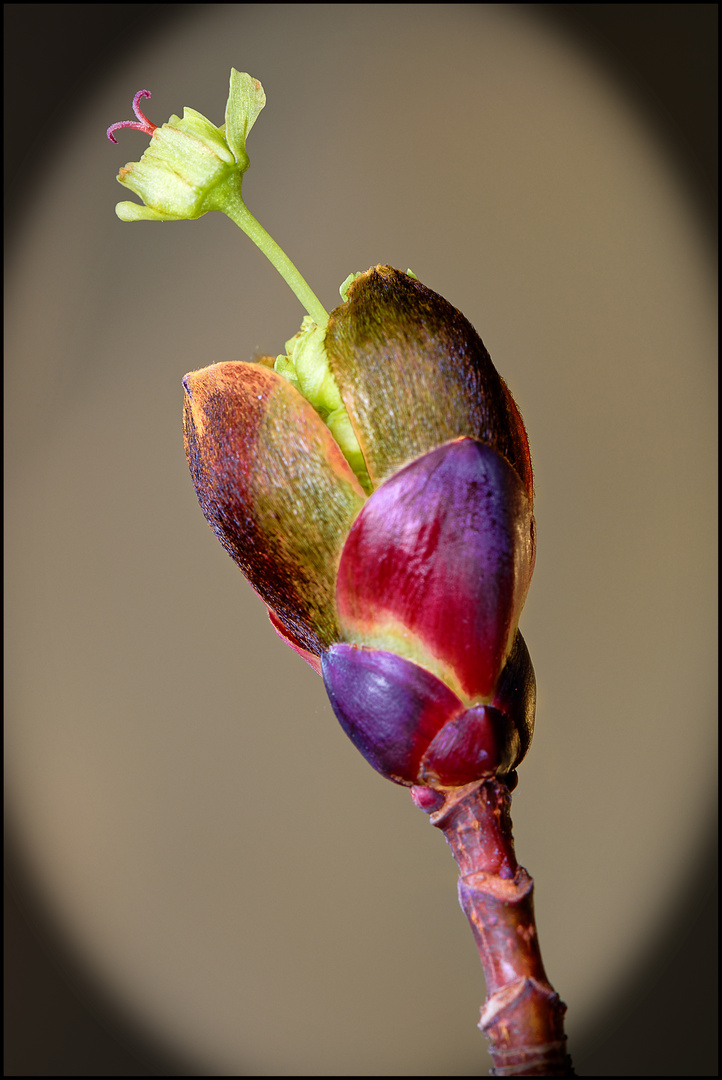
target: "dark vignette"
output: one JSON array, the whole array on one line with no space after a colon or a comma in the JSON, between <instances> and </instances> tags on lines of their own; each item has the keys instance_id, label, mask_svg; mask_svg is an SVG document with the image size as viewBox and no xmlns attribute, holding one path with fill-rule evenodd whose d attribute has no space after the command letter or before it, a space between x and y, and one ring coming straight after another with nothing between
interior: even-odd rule
<instances>
[{"instance_id":1,"label":"dark vignette","mask_svg":"<svg viewBox=\"0 0 722 1080\"><path fill-rule=\"evenodd\" d=\"M11 836L6 849L5 926L5 1076L151 1076L198 1075L198 1067L140 1032L107 1001L54 934L51 921L34 894ZM607 68L641 104L676 161L714 249L716 237L717 145L717 4L550 4L535 5ZM669 927L636 978L573 1050L579 1075L694 1076L717 1075L717 895L716 838L701 836L697 867L689 866L690 892L670 917ZM116 64L137 35L152 33L164 21L195 13L195 5L131 4L9 4L4 7L5 53L5 139L6 243L11 246L31 199L40 159L50 160L66 124L72 122L73 102Z\"/></svg>"}]
</instances>

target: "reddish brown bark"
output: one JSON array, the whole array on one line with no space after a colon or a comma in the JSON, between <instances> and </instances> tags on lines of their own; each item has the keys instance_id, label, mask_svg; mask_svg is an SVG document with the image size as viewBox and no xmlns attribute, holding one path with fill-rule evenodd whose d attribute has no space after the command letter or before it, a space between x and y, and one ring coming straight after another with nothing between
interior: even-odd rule
<instances>
[{"instance_id":1,"label":"reddish brown bark","mask_svg":"<svg viewBox=\"0 0 722 1080\"><path fill-rule=\"evenodd\" d=\"M486 978L487 994L479 1025L489 1042L495 1076L574 1076L571 1060L567 1053L563 1022L566 1007L549 983L542 962L533 912L533 880L515 858L510 811L511 799L508 787L499 779L493 778L447 792L442 804L440 793L430 820L444 834L459 868L459 899L474 934ZM414 789L416 804L429 812L434 806L429 789Z\"/></svg>"}]
</instances>

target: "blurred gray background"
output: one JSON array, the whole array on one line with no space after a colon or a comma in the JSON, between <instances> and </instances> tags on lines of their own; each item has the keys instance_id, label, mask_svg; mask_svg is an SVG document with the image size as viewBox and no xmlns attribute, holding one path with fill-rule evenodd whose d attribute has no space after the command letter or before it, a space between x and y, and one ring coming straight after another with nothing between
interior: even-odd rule
<instances>
[{"instance_id":1,"label":"blurred gray background","mask_svg":"<svg viewBox=\"0 0 722 1080\"><path fill-rule=\"evenodd\" d=\"M475 1075L489 1067L475 1024L485 991L468 930L456 905L454 871L442 842L401 791L375 777L338 732L319 681L283 646L198 513L179 443L180 376L193 366L279 348L300 322L299 306L249 243L218 215L183 224L124 226L114 217L117 167L143 152L143 136L128 131L117 149L103 140L106 124L128 116L133 92L150 88L149 116L159 123L188 103L220 123L231 63L261 78L269 101L250 138L249 206L299 265L329 307L345 274L381 260L407 266L463 310L480 332L525 414L536 467L540 557L522 624L541 684L537 734L513 801L518 855L536 879L541 942L550 977L569 1005L569 1040L581 1075L713 1075L709 903L714 786L715 337L712 268L716 5L207 5L8 6L6 13L8 179L7 482L8 620L7 779L11 836L6 1075L305 1074ZM698 1039L682 1048L674 1034L694 1024Z\"/></svg>"}]
</instances>

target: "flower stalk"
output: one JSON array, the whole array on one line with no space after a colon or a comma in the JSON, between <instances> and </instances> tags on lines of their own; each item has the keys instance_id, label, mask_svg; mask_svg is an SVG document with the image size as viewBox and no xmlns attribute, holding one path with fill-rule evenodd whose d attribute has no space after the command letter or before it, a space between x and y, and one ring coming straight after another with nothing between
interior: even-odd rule
<instances>
[{"instance_id":1,"label":"flower stalk","mask_svg":"<svg viewBox=\"0 0 722 1080\"><path fill-rule=\"evenodd\" d=\"M239 192L236 199L230 196L222 207L224 213L252 240L278 272L310 316L318 326L325 326L328 321L328 313L302 275L283 250L248 209Z\"/></svg>"}]
</instances>

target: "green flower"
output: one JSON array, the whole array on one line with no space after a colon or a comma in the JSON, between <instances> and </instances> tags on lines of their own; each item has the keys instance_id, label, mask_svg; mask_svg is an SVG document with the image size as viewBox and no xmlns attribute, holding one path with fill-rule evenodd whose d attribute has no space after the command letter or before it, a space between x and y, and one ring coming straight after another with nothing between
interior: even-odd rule
<instances>
[{"instance_id":1,"label":"green flower","mask_svg":"<svg viewBox=\"0 0 722 1080\"><path fill-rule=\"evenodd\" d=\"M132 162L120 169L117 179L125 187L141 197L144 205L133 202L121 202L116 205L116 213L122 221L152 220L161 221L196 219L213 209L225 213L259 247L288 284L317 326L322 327L327 323L328 313L288 257L247 208L241 194L242 176L249 167L246 138L267 100L259 81L232 68L224 125L217 127L197 110L185 108L182 119L174 114L163 126L156 126L140 111L140 100L151 96L147 89L137 92L132 103L136 119L115 123L107 129L108 138L116 143L113 132L122 128L132 128L150 136L151 143L139 162Z\"/></svg>"},{"instance_id":2,"label":"green flower","mask_svg":"<svg viewBox=\"0 0 722 1080\"><path fill-rule=\"evenodd\" d=\"M111 125L106 134L115 143L113 131L127 126L151 135L151 143L139 162L133 162L120 169L118 182L142 198L144 206L130 201L117 204L115 213L124 221L149 220L180 220L197 218L211 210L226 211L240 199L242 176L250 164L245 147L246 137L265 103L265 94L260 83L249 75L232 69L225 125L217 127L196 110L185 108L182 119L174 114L163 126L152 125L138 106L141 98L150 96L149 91L138 91L132 105L138 121L125 121Z\"/></svg>"}]
</instances>

